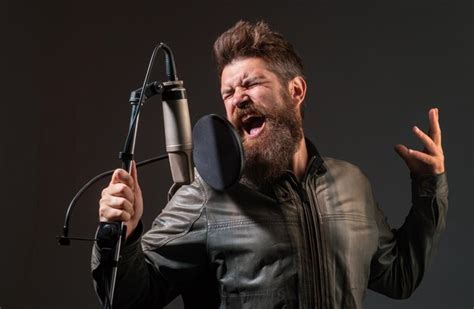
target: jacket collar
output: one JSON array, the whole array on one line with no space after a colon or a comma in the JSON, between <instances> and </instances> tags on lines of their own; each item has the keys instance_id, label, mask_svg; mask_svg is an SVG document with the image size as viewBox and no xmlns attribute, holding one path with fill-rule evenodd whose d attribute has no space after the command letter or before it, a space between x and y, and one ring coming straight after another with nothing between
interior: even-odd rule
<instances>
[{"instance_id":1,"label":"jacket collar","mask_svg":"<svg viewBox=\"0 0 474 309\"><path fill-rule=\"evenodd\" d=\"M308 161L306 169L301 181L298 180L295 175L291 170L287 170L277 183L272 188L273 192L273 196L277 201L282 202L292 199L290 192L300 187L310 179L316 177L323 175L327 171L324 165L324 161L314 145L309 139L305 138L306 145L308 154Z\"/></svg>"},{"instance_id":2,"label":"jacket collar","mask_svg":"<svg viewBox=\"0 0 474 309\"><path fill-rule=\"evenodd\" d=\"M280 180L279 183L281 184L288 180L295 188L299 186L313 176L317 177L322 175L327 171L324 165L324 161L314 145L308 138L305 138L306 145L308 156L308 161L306 169L304 174L300 181L298 180L292 170L287 170Z\"/></svg>"},{"instance_id":3,"label":"jacket collar","mask_svg":"<svg viewBox=\"0 0 474 309\"><path fill-rule=\"evenodd\" d=\"M324 166L324 161L323 159L314 145L308 138L305 138L306 145L308 154L308 163L305 174L303 178L304 179L313 174L316 173L317 176L322 175L326 172L326 168Z\"/></svg>"}]
</instances>

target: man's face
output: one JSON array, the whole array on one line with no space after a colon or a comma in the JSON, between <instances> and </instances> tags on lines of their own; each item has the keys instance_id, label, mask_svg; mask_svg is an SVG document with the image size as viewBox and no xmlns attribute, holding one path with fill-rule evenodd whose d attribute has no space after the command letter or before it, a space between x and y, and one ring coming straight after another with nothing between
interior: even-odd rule
<instances>
[{"instance_id":1,"label":"man's face","mask_svg":"<svg viewBox=\"0 0 474 309\"><path fill-rule=\"evenodd\" d=\"M273 181L280 176L287 169L291 167L292 158L302 137L302 122L300 114L289 93L288 86L282 84L276 74L269 70L264 60L257 58L246 58L235 60L224 68L221 78L221 92L224 102L228 119L236 129L241 137L246 155L246 169L243 175L258 185L264 185Z\"/></svg>"}]
</instances>

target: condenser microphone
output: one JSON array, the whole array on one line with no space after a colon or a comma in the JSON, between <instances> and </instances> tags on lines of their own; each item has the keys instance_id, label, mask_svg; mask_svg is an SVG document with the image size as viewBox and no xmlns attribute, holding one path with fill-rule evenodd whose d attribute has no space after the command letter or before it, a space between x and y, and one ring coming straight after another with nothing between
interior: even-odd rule
<instances>
[{"instance_id":1,"label":"condenser microphone","mask_svg":"<svg viewBox=\"0 0 474 309\"><path fill-rule=\"evenodd\" d=\"M186 92L182 81L176 80L171 80L163 83L163 91L162 95L163 111L166 146L166 150L168 154L173 181L178 186L191 183L194 179L194 172L192 158L192 151L193 147L192 140L192 131Z\"/></svg>"}]
</instances>

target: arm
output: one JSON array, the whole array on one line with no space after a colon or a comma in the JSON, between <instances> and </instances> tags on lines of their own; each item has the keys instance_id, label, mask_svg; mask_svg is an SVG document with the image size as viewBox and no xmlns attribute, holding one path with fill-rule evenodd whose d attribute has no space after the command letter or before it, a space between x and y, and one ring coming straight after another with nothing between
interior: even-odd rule
<instances>
[{"instance_id":1,"label":"arm","mask_svg":"<svg viewBox=\"0 0 474 309\"><path fill-rule=\"evenodd\" d=\"M403 225L397 230L392 230L387 223L381 210L377 209L377 223L379 234L379 242L378 249L372 260L369 288L394 298L405 298L409 297L422 280L425 270L439 243L440 235L445 226L445 221L448 205L448 188L444 165L444 157L441 142L441 131L439 125L438 109L431 109L429 113L430 129L428 136L415 126L413 132L420 138L425 147L423 151L412 150L403 145L397 145L395 149L404 160L411 172L412 182L412 207Z\"/></svg>"},{"instance_id":2,"label":"arm","mask_svg":"<svg viewBox=\"0 0 474 309\"><path fill-rule=\"evenodd\" d=\"M164 306L185 290L190 283L201 277L207 264L205 211L203 207L205 197L196 183L181 188L154 222L151 230L141 237L143 227L139 220L133 231L129 233L121 252L114 298L114 308L155 308ZM101 249L95 244L92 255L92 273L94 281L94 286L101 300L105 292L103 270L100 265ZM101 202L101 208L110 206Z\"/></svg>"},{"instance_id":3,"label":"arm","mask_svg":"<svg viewBox=\"0 0 474 309\"><path fill-rule=\"evenodd\" d=\"M393 298L408 298L420 283L427 267L438 246L441 233L445 227L445 218L448 206L448 190L446 174L438 175L412 176L412 207L403 225L397 230L392 230L386 221L381 210L377 207L377 223L379 234L379 245L376 254L372 260L369 288Z\"/></svg>"}]
</instances>

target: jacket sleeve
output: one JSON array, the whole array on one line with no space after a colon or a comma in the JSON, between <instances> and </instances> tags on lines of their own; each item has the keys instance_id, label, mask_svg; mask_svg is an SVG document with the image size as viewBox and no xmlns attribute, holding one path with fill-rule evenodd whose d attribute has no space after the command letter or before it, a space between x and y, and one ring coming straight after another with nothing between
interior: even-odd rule
<instances>
[{"instance_id":1,"label":"jacket sleeve","mask_svg":"<svg viewBox=\"0 0 474 309\"><path fill-rule=\"evenodd\" d=\"M196 182L191 185L180 188L153 223L151 230L141 237L142 224L130 235L122 249L118 267L118 271L114 295L113 308L156 308L163 307L180 294L193 282L197 281L205 271L207 261L206 238L207 234L205 209L203 206L205 202L205 195ZM104 299L105 287L104 272L100 263L101 249L95 244L92 254L92 274L96 291L100 299Z\"/></svg>"},{"instance_id":2,"label":"jacket sleeve","mask_svg":"<svg viewBox=\"0 0 474 309\"><path fill-rule=\"evenodd\" d=\"M376 217L379 236L378 248L371 262L371 272L368 288L393 298L408 298L420 283L427 267L438 246L441 234L445 227L445 221L448 205L448 189L446 173L438 175L426 175L418 176L412 175L412 207L403 225L397 230L390 228L381 210L378 207Z\"/></svg>"}]
</instances>

